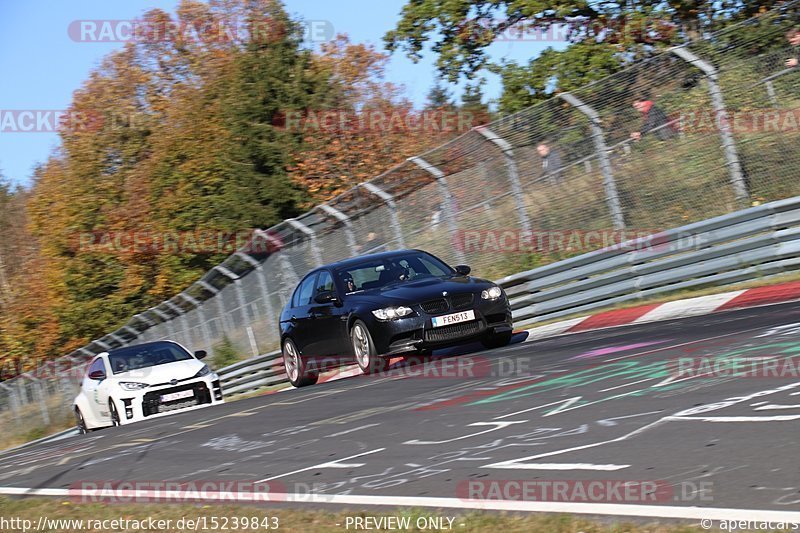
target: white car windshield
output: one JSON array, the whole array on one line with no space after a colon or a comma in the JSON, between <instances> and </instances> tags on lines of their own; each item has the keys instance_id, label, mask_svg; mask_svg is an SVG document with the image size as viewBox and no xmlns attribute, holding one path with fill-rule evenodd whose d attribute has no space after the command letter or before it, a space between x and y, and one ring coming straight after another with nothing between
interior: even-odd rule
<instances>
[{"instance_id":1,"label":"white car windshield","mask_svg":"<svg viewBox=\"0 0 800 533\"><path fill-rule=\"evenodd\" d=\"M173 362L193 359L193 356L174 343L164 342L154 343L120 348L109 352L109 362L113 373L117 374L139 369Z\"/></svg>"}]
</instances>

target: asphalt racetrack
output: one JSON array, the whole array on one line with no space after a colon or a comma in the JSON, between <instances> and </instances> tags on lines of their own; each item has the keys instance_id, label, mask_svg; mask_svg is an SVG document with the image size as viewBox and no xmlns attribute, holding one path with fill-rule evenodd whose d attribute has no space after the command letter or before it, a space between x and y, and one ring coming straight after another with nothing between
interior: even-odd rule
<instances>
[{"instance_id":1,"label":"asphalt racetrack","mask_svg":"<svg viewBox=\"0 0 800 533\"><path fill-rule=\"evenodd\" d=\"M254 481L267 485L276 505L364 508L374 505L579 512L599 515L689 518L783 517L800 518L800 380L797 363L800 352L800 302L713 314L702 317L607 329L529 342L521 332L507 348L487 351L473 346L436 353L427 362L398 367L380 376L359 376L182 413L141 423L0 453L0 494L76 495L105 481L173 482L185 487L199 481L232 482L233 491L245 493Z\"/></svg>"}]
</instances>

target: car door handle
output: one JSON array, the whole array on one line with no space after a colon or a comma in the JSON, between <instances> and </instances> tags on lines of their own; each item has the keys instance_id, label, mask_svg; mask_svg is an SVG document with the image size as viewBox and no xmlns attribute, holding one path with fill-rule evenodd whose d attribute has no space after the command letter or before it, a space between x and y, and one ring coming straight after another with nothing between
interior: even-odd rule
<instances>
[{"instance_id":1,"label":"car door handle","mask_svg":"<svg viewBox=\"0 0 800 533\"><path fill-rule=\"evenodd\" d=\"M293 315L290 319L290 322L295 323L297 322L297 320L296 316Z\"/></svg>"}]
</instances>

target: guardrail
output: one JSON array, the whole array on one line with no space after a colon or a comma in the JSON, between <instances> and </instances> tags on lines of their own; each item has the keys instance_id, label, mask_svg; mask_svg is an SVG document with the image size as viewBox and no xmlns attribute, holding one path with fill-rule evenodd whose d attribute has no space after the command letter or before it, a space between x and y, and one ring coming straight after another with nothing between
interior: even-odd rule
<instances>
[{"instance_id":1,"label":"guardrail","mask_svg":"<svg viewBox=\"0 0 800 533\"><path fill-rule=\"evenodd\" d=\"M525 326L614 304L690 288L722 285L751 280L800 268L800 196L790 199L777 201L637 239L500 279L496 282L502 286L510 298L516 327ZM226 394L233 395L251 391L263 386L287 382L278 350L218 370Z\"/></svg>"},{"instance_id":2,"label":"guardrail","mask_svg":"<svg viewBox=\"0 0 800 533\"><path fill-rule=\"evenodd\" d=\"M281 352L276 350L262 355L239 362L217 370L225 396L249 392L259 388L280 383L288 382L281 359Z\"/></svg>"},{"instance_id":3,"label":"guardrail","mask_svg":"<svg viewBox=\"0 0 800 533\"><path fill-rule=\"evenodd\" d=\"M516 327L524 326L619 303L690 288L722 285L754 279L800 268L800 196L790 199L777 201L699 222L582 255L498 280L510 297Z\"/></svg>"}]
</instances>

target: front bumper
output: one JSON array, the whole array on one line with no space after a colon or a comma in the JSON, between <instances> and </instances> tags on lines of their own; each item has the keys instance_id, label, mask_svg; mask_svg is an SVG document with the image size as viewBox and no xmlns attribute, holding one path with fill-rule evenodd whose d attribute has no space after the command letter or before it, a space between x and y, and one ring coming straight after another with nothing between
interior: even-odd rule
<instances>
[{"instance_id":1,"label":"front bumper","mask_svg":"<svg viewBox=\"0 0 800 533\"><path fill-rule=\"evenodd\" d=\"M476 297L471 306L461 309L452 309L438 313L427 313L418 305L412 307L416 313L412 316L388 321L373 320L370 329L377 352L381 355L393 355L425 349L441 348L456 345L494 333L499 333L513 330L510 305L505 297L493 301L480 299ZM476 320L437 327L433 327L431 318L472 309L475 313Z\"/></svg>"},{"instance_id":2,"label":"front bumper","mask_svg":"<svg viewBox=\"0 0 800 533\"><path fill-rule=\"evenodd\" d=\"M168 383L154 385L138 391L123 391L118 395L117 407L122 423L129 423L190 409L224 403L223 395L219 377L214 372L203 377L186 379L173 385ZM175 393L185 393L190 390L192 395L174 400L162 401L164 395Z\"/></svg>"}]
</instances>

